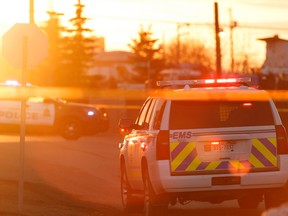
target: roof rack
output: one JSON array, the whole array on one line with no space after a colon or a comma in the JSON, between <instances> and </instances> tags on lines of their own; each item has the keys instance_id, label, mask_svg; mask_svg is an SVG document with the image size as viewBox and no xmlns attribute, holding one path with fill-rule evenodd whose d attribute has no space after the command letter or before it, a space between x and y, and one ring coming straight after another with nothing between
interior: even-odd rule
<instances>
[{"instance_id":1,"label":"roof rack","mask_svg":"<svg viewBox=\"0 0 288 216\"><path fill-rule=\"evenodd\" d=\"M233 86L240 86L242 85L249 86L249 83L251 83L251 78L249 77L240 77L236 78L226 78L208 79L188 80L181 80L161 81L157 81L157 86L164 88L165 87L175 87L184 86L188 85L192 87L197 86L210 86L208 87L215 86L228 86L226 85Z\"/></svg>"}]
</instances>

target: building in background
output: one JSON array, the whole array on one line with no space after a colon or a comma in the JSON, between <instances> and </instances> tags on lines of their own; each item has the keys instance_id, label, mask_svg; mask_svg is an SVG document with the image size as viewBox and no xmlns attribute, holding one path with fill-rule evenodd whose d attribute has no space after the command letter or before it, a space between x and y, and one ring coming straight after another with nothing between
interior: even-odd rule
<instances>
[{"instance_id":1,"label":"building in background","mask_svg":"<svg viewBox=\"0 0 288 216\"><path fill-rule=\"evenodd\" d=\"M262 66L260 72L261 81L263 88L268 89L283 89L287 88L288 76L288 40L282 39L277 35L273 36L273 37L258 39L266 42L266 58L263 65Z\"/></svg>"},{"instance_id":2,"label":"building in background","mask_svg":"<svg viewBox=\"0 0 288 216\"><path fill-rule=\"evenodd\" d=\"M87 72L87 76L89 76L92 81L91 86L95 87L103 85L107 85L107 87L112 87L108 85L113 85L116 83L124 83L129 81L134 73L138 73L134 70L135 64L135 54L130 52L122 51L111 51L109 52L104 52L97 54L94 58L95 62L94 67L90 68Z\"/></svg>"}]
</instances>

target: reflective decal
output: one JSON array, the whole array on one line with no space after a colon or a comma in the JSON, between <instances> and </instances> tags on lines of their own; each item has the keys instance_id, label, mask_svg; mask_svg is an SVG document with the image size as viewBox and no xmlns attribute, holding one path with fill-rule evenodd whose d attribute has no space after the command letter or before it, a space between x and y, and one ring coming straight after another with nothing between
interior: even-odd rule
<instances>
[{"instance_id":1,"label":"reflective decal","mask_svg":"<svg viewBox=\"0 0 288 216\"><path fill-rule=\"evenodd\" d=\"M196 142L170 142L171 171L175 173L179 172L200 171L215 171L228 170L233 172L249 170L252 170L256 168L273 168L277 167L277 155L276 138L260 138L258 139L252 139L252 143L251 152L249 156L248 160L232 160L226 159L208 162L206 161L201 161L198 155L196 146Z\"/></svg>"},{"instance_id":2,"label":"reflective decal","mask_svg":"<svg viewBox=\"0 0 288 216\"><path fill-rule=\"evenodd\" d=\"M53 125L55 121L55 106L54 104L50 104L31 102L27 102L26 113L26 124L29 125ZM21 102L19 101L0 101L0 123L13 124L20 124L21 114Z\"/></svg>"}]
</instances>

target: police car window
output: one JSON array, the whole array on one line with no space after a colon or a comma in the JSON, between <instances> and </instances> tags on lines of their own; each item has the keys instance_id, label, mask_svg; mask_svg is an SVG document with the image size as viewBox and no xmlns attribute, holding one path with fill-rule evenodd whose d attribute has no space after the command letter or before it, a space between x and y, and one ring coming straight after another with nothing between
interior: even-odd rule
<instances>
[{"instance_id":1,"label":"police car window","mask_svg":"<svg viewBox=\"0 0 288 216\"><path fill-rule=\"evenodd\" d=\"M172 129L187 129L204 128L227 127L251 126L274 125L273 115L270 106L269 102L253 101L248 101L250 102L242 101L237 102L229 101L173 101L171 105L169 128Z\"/></svg>"},{"instance_id":2,"label":"police car window","mask_svg":"<svg viewBox=\"0 0 288 216\"><path fill-rule=\"evenodd\" d=\"M44 102L44 98L39 96L37 97L29 97L27 101L29 102L38 103L43 103Z\"/></svg>"}]
</instances>

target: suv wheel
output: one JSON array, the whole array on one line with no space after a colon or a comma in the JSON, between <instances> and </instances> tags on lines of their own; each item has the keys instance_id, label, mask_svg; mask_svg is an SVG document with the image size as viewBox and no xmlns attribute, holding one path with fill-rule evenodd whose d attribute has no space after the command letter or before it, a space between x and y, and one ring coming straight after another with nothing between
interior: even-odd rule
<instances>
[{"instance_id":1,"label":"suv wheel","mask_svg":"<svg viewBox=\"0 0 288 216\"><path fill-rule=\"evenodd\" d=\"M252 196L251 198L247 197L243 197L238 199L238 204L240 208L245 209L256 209L258 207L259 203L258 199L256 198L258 197L254 197Z\"/></svg>"},{"instance_id":2,"label":"suv wheel","mask_svg":"<svg viewBox=\"0 0 288 216\"><path fill-rule=\"evenodd\" d=\"M288 201L287 186L287 184L284 188L274 189L270 191L265 193L264 196L265 204L265 208L268 209L278 207L284 203L286 203Z\"/></svg>"},{"instance_id":3,"label":"suv wheel","mask_svg":"<svg viewBox=\"0 0 288 216\"><path fill-rule=\"evenodd\" d=\"M132 190L130 185L129 184L126 171L125 164L124 162L121 162L121 174L120 172L121 178L120 176L121 182L121 198L123 207L125 212L140 212L143 210L144 202L143 197L135 196L133 196Z\"/></svg>"},{"instance_id":4,"label":"suv wheel","mask_svg":"<svg viewBox=\"0 0 288 216\"><path fill-rule=\"evenodd\" d=\"M168 207L168 203L162 202L161 203L160 197L157 197L154 192L150 181L148 170L146 169L144 173L143 179L144 183L144 215L147 216L152 216L167 215Z\"/></svg>"}]
</instances>

